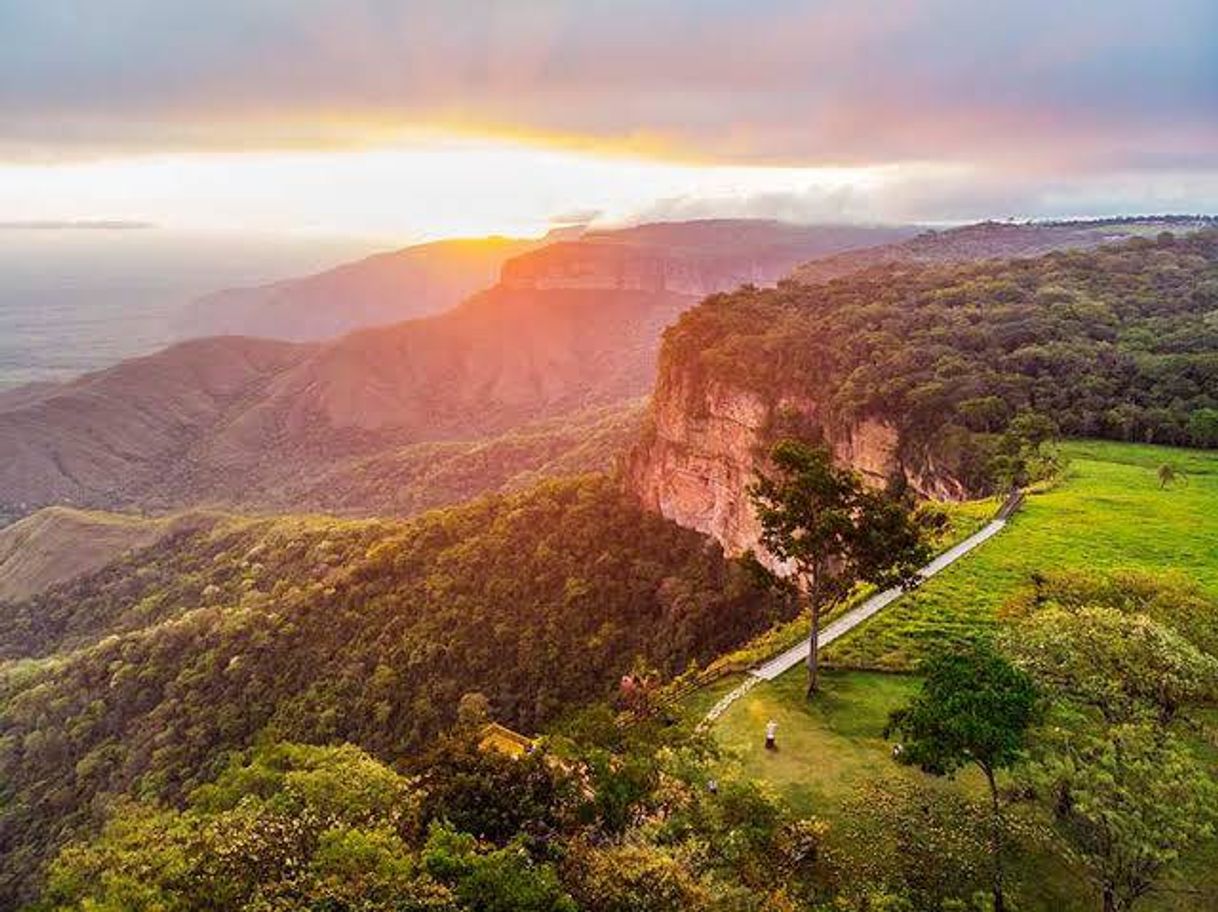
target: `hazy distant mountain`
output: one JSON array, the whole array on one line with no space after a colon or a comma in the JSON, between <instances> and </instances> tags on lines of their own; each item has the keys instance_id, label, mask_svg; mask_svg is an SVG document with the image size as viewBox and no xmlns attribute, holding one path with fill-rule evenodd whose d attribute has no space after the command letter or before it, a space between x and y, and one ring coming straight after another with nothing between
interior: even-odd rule
<instances>
[{"instance_id":1,"label":"hazy distant mountain","mask_svg":"<svg viewBox=\"0 0 1218 912\"><path fill-rule=\"evenodd\" d=\"M230 289L210 294L192 303L175 321L175 329L181 338L221 335L246 335L297 341L310 341L335 337L358 328L389 324L450 309L469 295L494 283L505 260L536 246L542 241L491 237L441 241L370 256L317 274L255 287Z\"/></svg>"},{"instance_id":2,"label":"hazy distant mountain","mask_svg":"<svg viewBox=\"0 0 1218 912\"><path fill-rule=\"evenodd\" d=\"M790 226L775 222L712 221L644 226L550 244L505 263L502 282L443 314L362 330L328 342L293 343L229 336L192 341L66 383L13 392L0 399L0 513L15 517L47 504L168 508L200 503L351 509L436 503L424 493L396 499L385 494L381 479L426 476L426 453L409 447L431 441L477 441L504 434L521 425L639 397L650 391L662 329L705 294L747 283L770 284L812 253L907 234L910 229ZM362 287L392 288L395 280L374 258L302 283L322 300L322 288ZM529 442L530 456L516 459L516 471L541 471L546 464L589 466L588 457L569 459L551 436ZM616 440L620 422L594 431L597 440ZM480 491L468 478L450 487L467 497ZM511 476L489 471L486 485L497 488ZM442 462L462 453L435 453ZM578 434L564 445L578 447Z\"/></svg>"},{"instance_id":3,"label":"hazy distant mountain","mask_svg":"<svg viewBox=\"0 0 1218 912\"><path fill-rule=\"evenodd\" d=\"M146 518L129 515L77 510L63 507L50 507L0 530L0 602L22 600L51 586L100 569L127 552L148 547L169 536L194 532L209 527L220 519L220 514L192 511L165 518Z\"/></svg>"},{"instance_id":4,"label":"hazy distant mountain","mask_svg":"<svg viewBox=\"0 0 1218 912\"><path fill-rule=\"evenodd\" d=\"M590 232L577 240L549 244L510 260L503 266L502 283L515 288L614 288L639 291L664 291L701 297L714 292L733 289L744 284L771 285L808 258L909 237L916 230L908 227L801 226L768 221L709 220L696 222L651 224L616 231Z\"/></svg>"},{"instance_id":5,"label":"hazy distant mountain","mask_svg":"<svg viewBox=\"0 0 1218 912\"><path fill-rule=\"evenodd\" d=\"M1072 221L1018 223L989 221L943 230L930 230L899 242L818 258L799 267L792 277L809 285L828 281L874 266L949 263L1020 257L1034 257L1058 250L1086 249L1136 236L1153 236L1163 231L1189 231L1215 224L1215 218L1201 216L1155 216Z\"/></svg>"},{"instance_id":6,"label":"hazy distant mountain","mask_svg":"<svg viewBox=\"0 0 1218 912\"><path fill-rule=\"evenodd\" d=\"M505 283L515 287L616 288L700 295L750 282L771 283L808 258L909 237L914 230L900 227L800 226L765 220L706 220L654 224L584 233L581 229L559 229L538 240L491 238L441 241L380 254L314 275L257 287L219 291L192 303L175 326L181 339L213 335L247 335L296 341L324 340L361 328L385 325L446 311L474 293L495 284L503 268Z\"/></svg>"},{"instance_id":7,"label":"hazy distant mountain","mask_svg":"<svg viewBox=\"0 0 1218 912\"><path fill-rule=\"evenodd\" d=\"M294 343L233 337L196 340L59 385L37 389L0 407L0 511L14 517L46 504L170 507L196 503L295 505L284 490L308 491L308 479L340 471L343 465L420 442L487 438L528 422L643 395L650 387L661 329L697 299L674 294L604 290L528 291L498 287L443 315L355 333L328 344ZM391 474L396 470L383 460L373 467ZM365 478L359 489L376 488Z\"/></svg>"}]
</instances>

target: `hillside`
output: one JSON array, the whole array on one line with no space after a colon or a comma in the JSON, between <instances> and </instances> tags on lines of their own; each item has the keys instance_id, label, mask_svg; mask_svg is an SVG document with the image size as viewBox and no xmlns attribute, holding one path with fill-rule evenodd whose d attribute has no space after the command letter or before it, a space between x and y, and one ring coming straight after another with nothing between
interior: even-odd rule
<instances>
[{"instance_id":1,"label":"hillside","mask_svg":"<svg viewBox=\"0 0 1218 912\"><path fill-rule=\"evenodd\" d=\"M1155 217L1024 223L990 221L942 230L929 230L906 240L816 259L802 265L791 274L794 280L809 284L822 283L874 267L914 267L1044 255L1051 252L1078 249L1085 250L1135 237L1152 237L1163 231L1187 231L1216 226L1215 218L1199 216L1162 216Z\"/></svg>"},{"instance_id":2,"label":"hillside","mask_svg":"<svg viewBox=\"0 0 1218 912\"><path fill-rule=\"evenodd\" d=\"M483 494L523 489L542 479L609 471L637 439L645 414L645 401L635 399L524 424L496 436L475 439L419 443L322 465L254 490L248 487L232 494L232 501L264 509L358 515L407 516L430 508L458 503Z\"/></svg>"},{"instance_id":3,"label":"hillside","mask_svg":"<svg viewBox=\"0 0 1218 912\"><path fill-rule=\"evenodd\" d=\"M638 654L668 676L729 649L784 615L785 607L754 587L753 578L698 535L634 508L604 477L544 485L402 522L305 519L229 519L207 530L184 531L25 602L0 604L0 773L6 799L0 815L0 904L33 889L32 875L49 850L100 812L99 795L132 789L147 797L178 799L211 774L227 752L261 737L357 743L389 762L398 761L452 723L462 694L481 690L504 722L528 732L579 702L609 695Z\"/></svg>"},{"instance_id":4,"label":"hillside","mask_svg":"<svg viewBox=\"0 0 1218 912\"><path fill-rule=\"evenodd\" d=\"M20 516L46 504L102 505L149 487L170 462L181 457L204 436L221 427L226 416L264 393L269 380L313 354L310 348L287 343L231 337L192 341L64 384L44 384L22 396L11 395L0 408L0 518Z\"/></svg>"},{"instance_id":5,"label":"hillside","mask_svg":"<svg viewBox=\"0 0 1218 912\"><path fill-rule=\"evenodd\" d=\"M65 383L15 391L0 399L0 519L20 517L44 505L171 510L202 504L295 510L321 508L343 513L402 512L496 489L515 473L568 463L582 469L605 469L614 455L602 446L592 461L585 441L565 438L585 455L568 460L528 429L533 455L521 461L519 437L495 450L516 456L479 485L475 475L449 488L452 494L390 492L391 486L433 473L440 479L453 456L526 425L638 398L651 390L661 330L707 291L733 288L742 281L773 281L809 254L901 235L901 229L790 226L775 222L710 221L642 226L549 245L505 265L503 281L442 314L358 331L325 343L287 343L228 336L196 340ZM354 285L382 291L402 277L392 256L353 265L294 288L325 297ZM464 246L429 247L428 257L463 256ZM622 276L640 270L648 281L626 281Z\"/></svg>"},{"instance_id":6,"label":"hillside","mask_svg":"<svg viewBox=\"0 0 1218 912\"><path fill-rule=\"evenodd\" d=\"M809 258L906 238L913 230L899 227L801 226L761 220L710 220L651 224L622 229L575 232L556 230L539 239L480 238L439 241L379 254L317 274L262 286L219 291L192 303L175 325L181 338L217 335L244 335L295 341L321 341L363 328L382 326L447 311L475 293L496 285L502 269L504 283L512 287L648 290L700 296L749 282L769 285Z\"/></svg>"},{"instance_id":7,"label":"hillside","mask_svg":"<svg viewBox=\"0 0 1218 912\"><path fill-rule=\"evenodd\" d=\"M0 411L0 512L17 517L52 502L104 508L134 506L169 509L201 503L305 505L283 494L348 463L426 441L470 441L499 435L523 424L637 397L649 390L661 329L694 300L683 296L621 291L524 291L499 287L444 315L356 333L325 345L304 345L229 337L194 341L20 398ZM354 501L333 506L359 510L370 504Z\"/></svg>"},{"instance_id":8,"label":"hillside","mask_svg":"<svg viewBox=\"0 0 1218 912\"><path fill-rule=\"evenodd\" d=\"M50 587L96 571L116 560L126 552L148 548L164 538L184 531L204 528L216 521L216 517L201 512L157 519L82 511L61 507L50 507L0 530L0 603L26 599Z\"/></svg>"},{"instance_id":9,"label":"hillside","mask_svg":"<svg viewBox=\"0 0 1218 912\"><path fill-rule=\"evenodd\" d=\"M1218 447L1218 230L1018 260L917 268L877 267L818 286L785 283L775 290L746 290L710 298L666 332L650 420L628 463L627 484L642 503L679 523L713 535L733 554L757 543L757 524L744 492L773 440L784 434L822 436L840 459L880 485L896 479L925 495L957 499L1002 485L1001 436L1019 414L1041 414L1066 435Z\"/></svg>"},{"instance_id":10,"label":"hillside","mask_svg":"<svg viewBox=\"0 0 1218 912\"><path fill-rule=\"evenodd\" d=\"M181 338L223 335L244 335L295 341L316 341L333 338L363 327L390 324L447 310L477 291L494 284L504 261L545 241L490 237L433 242L375 255L313 275L260 286L219 291L195 301L176 319L174 329Z\"/></svg>"},{"instance_id":11,"label":"hillside","mask_svg":"<svg viewBox=\"0 0 1218 912\"><path fill-rule=\"evenodd\" d=\"M247 511L312 512L359 516L407 517L432 508L464 502L483 494L522 490L544 479L609 471L637 436L646 406L642 401L631 400L621 404L527 424L502 435L478 440L413 444L369 456L325 464L258 489L246 483L231 499ZM195 509L152 518L52 505L0 529L0 601L22 600L58 583L98 570L127 552L150 547L162 539L184 531L210 527L224 514Z\"/></svg>"}]
</instances>

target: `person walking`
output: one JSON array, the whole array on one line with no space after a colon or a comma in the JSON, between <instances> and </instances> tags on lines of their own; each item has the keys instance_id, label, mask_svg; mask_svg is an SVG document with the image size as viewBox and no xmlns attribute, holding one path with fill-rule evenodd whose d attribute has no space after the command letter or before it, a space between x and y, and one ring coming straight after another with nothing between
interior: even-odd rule
<instances>
[{"instance_id":1,"label":"person walking","mask_svg":"<svg viewBox=\"0 0 1218 912\"><path fill-rule=\"evenodd\" d=\"M774 720L770 720L765 727L765 748L772 751L777 749L776 744L776 738L777 724Z\"/></svg>"}]
</instances>

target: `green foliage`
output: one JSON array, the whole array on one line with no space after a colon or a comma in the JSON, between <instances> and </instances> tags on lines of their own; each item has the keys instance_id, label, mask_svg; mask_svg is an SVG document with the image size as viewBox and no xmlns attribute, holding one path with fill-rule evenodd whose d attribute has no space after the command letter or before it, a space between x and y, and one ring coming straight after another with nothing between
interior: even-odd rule
<instances>
[{"instance_id":1,"label":"green foliage","mask_svg":"<svg viewBox=\"0 0 1218 912\"><path fill-rule=\"evenodd\" d=\"M1110 607L1044 605L1033 612L1005 636L1006 650L1025 668L1056 693L1072 701L1098 709L1108 723L1129 722L1148 717L1168 724L1186 707L1218 697L1218 658L1203 652L1175 631L1142 614L1129 614Z\"/></svg>"},{"instance_id":2,"label":"green foliage","mask_svg":"<svg viewBox=\"0 0 1218 912\"><path fill-rule=\"evenodd\" d=\"M1048 446L1056 440L1058 433L1057 424L1046 417L1032 413L1024 413L1013 418L994 446L989 469L990 476L1000 489L1019 487L1052 478L1060 468L1060 458L1056 450Z\"/></svg>"},{"instance_id":3,"label":"green foliage","mask_svg":"<svg viewBox=\"0 0 1218 912\"><path fill-rule=\"evenodd\" d=\"M894 712L890 718L891 728L906 738L895 754L897 759L937 775L950 775L964 765L975 764L986 777L991 799L991 832L990 851L994 860L993 891L995 912L1004 910L1003 829L996 772L1013 766L1022 756L1028 729L1035 720L1038 698L1031 678L987 646L977 645L967 651L941 652L928 658L919 670L925 676L921 692L905 707Z\"/></svg>"},{"instance_id":4,"label":"green foliage","mask_svg":"<svg viewBox=\"0 0 1218 912\"><path fill-rule=\"evenodd\" d=\"M1106 912L1124 912L1156 886L1188 850L1213 838L1218 820L1218 781L1190 743L1199 727L1196 720L1183 721L1200 705L1211 704L1218 691L1218 657L1212 654L1214 603L1173 578L1160 581L1134 575L1110 581L1082 573L1037 579L1033 592L1012 605L1013 624L1004 641L1010 651L1034 676L1053 701L1053 713L1038 734L1025 780L1049 806L1051 820L1062 844L1100 893ZM1200 645L1189 640L1190 631L1200 632Z\"/></svg>"},{"instance_id":5,"label":"green foliage","mask_svg":"<svg viewBox=\"0 0 1218 912\"><path fill-rule=\"evenodd\" d=\"M966 764L977 764L987 776L1013 765L1022 756L1027 730L1036 718L1037 694L1031 678L989 647L978 645L966 651L940 652L929 657L919 669L924 678L921 691L907 706L892 713L890 723L892 731L903 736L899 759L936 775L950 775Z\"/></svg>"},{"instance_id":6,"label":"green foliage","mask_svg":"<svg viewBox=\"0 0 1218 912\"><path fill-rule=\"evenodd\" d=\"M867 488L856 474L836 466L828 450L785 439L775 446L770 459L777 471L775 476L762 476L748 489L762 526L761 542L779 561L790 562L809 585L811 599L825 605L842 599L859 581L880 586L909 582L929 552L914 516L900 500Z\"/></svg>"},{"instance_id":7,"label":"green foliage","mask_svg":"<svg viewBox=\"0 0 1218 912\"><path fill-rule=\"evenodd\" d=\"M120 805L96 840L67 846L51 867L42 905L53 910L245 910L342 909L374 912L406 910L452 912L458 908L448 891L419 868L411 851L413 791L407 782L353 747L331 748L276 744L235 760L215 784L196 793L182 813L142 804Z\"/></svg>"},{"instance_id":8,"label":"green foliage","mask_svg":"<svg viewBox=\"0 0 1218 912\"><path fill-rule=\"evenodd\" d=\"M843 892L864 908L869 894L879 891L907 898L911 910L940 910L953 901L962 903L989 886L988 844L985 836L989 823L987 809L964 795L905 778L886 776L861 783L844 807L841 827L833 835L832 851Z\"/></svg>"},{"instance_id":9,"label":"green foliage","mask_svg":"<svg viewBox=\"0 0 1218 912\"><path fill-rule=\"evenodd\" d=\"M1207 407L1198 409L1189 415L1188 426L1188 432L1191 438L1198 446L1211 447L1218 447L1218 408Z\"/></svg>"},{"instance_id":10,"label":"green foliage","mask_svg":"<svg viewBox=\"0 0 1218 912\"><path fill-rule=\"evenodd\" d=\"M1207 289L1218 279L1218 232L1211 230L1173 239L1138 240L1088 251L1054 253L1036 259L993 261L953 266L880 266L813 287L787 282L772 290L747 289L715 297L685 314L666 335L664 361L695 366L702 380L724 377L760 390L816 390L827 427L875 416L898 424L910 464L932 462L974 487L987 482L986 442L975 435L1004 432L1013 417L1027 412L1052 417L1064 435L1211 447L1218 444L1218 328Z\"/></svg>"},{"instance_id":11,"label":"green foliage","mask_svg":"<svg viewBox=\"0 0 1218 912\"><path fill-rule=\"evenodd\" d=\"M831 453L823 447L812 447L795 440L783 440L775 446L770 457L777 474L760 476L748 490L762 528L760 541L770 555L793 566L796 579L811 605L812 631L809 664L809 694L816 689L818 636L821 613L845 598L858 582L882 586L911 582L929 555L926 532L917 524L917 516L900 499L868 489L855 473L835 466Z\"/></svg>"},{"instance_id":12,"label":"green foliage","mask_svg":"<svg viewBox=\"0 0 1218 912\"><path fill-rule=\"evenodd\" d=\"M459 736L417 762L418 776L407 780L354 747L328 748L270 743L234 759L214 782L194 791L181 812L144 802L118 806L99 835L64 848L57 857L39 908L59 910L172 910L178 912L313 910L320 912L422 912L572 912L583 910L702 910L706 912L755 912L794 909L791 896L814 896L825 829L819 822L797 820L754 785L726 779L717 793L707 789L706 745L695 732L643 724L620 733L611 746L554 736L558 753L540 747L533 756L516 761L490 753L480 764ZM606 750L615 762L652 770L632 807L631 822L619 833L605 828L613 821L585 814L590 794L604 787L605 779L582 758ZM499 807L521 800L533 809L508 823L502 814L478 808L498 788L506 793ZM490 841L463 830L460 822L489 820L502 826ZM470 794L456 807L452 797L464 789ZM537 789L538 776L555 786Z\"/></svg>"},{"instance_id":13,"label":"green foliage","mask_svg":"<svg viewBox=\"0 0 1218 912\"><path fill-rule=\"evenodd\" d=\"M1144 615L1171 629L1187 639L1195 647L1212 656L1218 656L1218 596L1202 588L1190 574L1177 571L1152 572L1140 569L1121 569L1104 572L1074 568L1052 570L1034 575L1025 587L1013 594L1004 609L1007 619L1023 619L1043 608L1055 606L1072 611L1089 607L1110 608L1129 615Z\"/></svg>"},{"instance_id":14,"label":"green foliage","mask_svg":"<svg viewBox=\"0 0 1218 912\"><path fill-rule=\"evenodd\" d=\"M482 850L474 838L443 825L433 826L422 852L422 862L425 870L439 881L449 884L465 909L475 912L579 912L574 902L563 890L552 865L537 862L521 847L513 845L498 849Z\"/></svg>"},{"instance_id":15,"label":"green foliage","mask_svg":"<svg viewBox=\"0 0 1218 912\"><path fill-rule=\"evenodd\" d=\"M642 844L595 846L579 845L569 854L564 863L564 878L573 885L573 895L584 912L704 912L711 908L711 891L685 864L658 847Z\"/></svg>"},{"instance_id":16,"label":"green foliage","mask_svg":"<svg viewBox=\"0 0 1218 912\"><path fill-rule=\"evenodd\" d=\"M1121 724L1096 730L1051 730L1028 777L1051 802L1055 826L1067 849L1102 894L1105 912L1126 912L1138 898L1147 894L1190 846L1213 837L1218 818L1218 786L1211 771L1205 768L1179 740L1154 724Z\"/></svg>"},{"instance_id":17,"label":"green foliage","mask_svg":"<svg viewBox=\"0 0 1218 912\"><path fill-rule=\"evenodd\" d=\"M0 673L0 775L6 799L0 814L0 843L12 847L0 862L0 897L29 893L39 861L73 830L97 819L95 798L113 792L177 801L216 774L226 751L245 748L259 737L322 743L349 741L388 761L411 755L453 724L464 693L484 693L496 717L527 732L574 704L609 695L638 655L670 677L748 639L790 610L702 537L644 512L621 495L608 478L555 482L399 523L297 519L248 521L168 539L101 572L19 605L5 605L0 645L10 657L29 657Z\"/></svg>"},{"instance_id":18,"label":"green foliage","mask_svg":"<svg viewBox=\"0 0 1218 912\"><path fill-rule=\"evenodd\" d=\"M542 842L562 826L557 811L565 782L542 751L517 759L493 750L483 750L478 747L477 732L471 737L447 737L416 761L424 794L423 816L426 821L443 821L460 831L497 845L506 845L522 834Z\"/></svg>"}]
</instances>

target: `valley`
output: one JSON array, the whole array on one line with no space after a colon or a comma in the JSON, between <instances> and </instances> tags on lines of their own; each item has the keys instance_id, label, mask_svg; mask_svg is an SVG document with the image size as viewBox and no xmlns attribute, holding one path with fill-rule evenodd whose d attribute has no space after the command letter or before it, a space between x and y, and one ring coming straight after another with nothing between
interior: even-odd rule
<instances>
[{"instance_id":1,"label":"valley","mask_svg":"<svg viewBox=\"0 0 1218 912\"><path fill-rule=\"evenodd\" d=\"M202 3L5 0L0 13L0 912L1214 912L1218 907L1218 6L1211 0L809 2L496 0L218 0Z\"/></svg>"},{"instance_id":2,"label":"valley","mask_svg":"<svg viewBox=\"0 0 1218 912\"><path fill-rule=\"evenodd\" d=\"M708 249L732 250L741 225L690 228L702 247L641 252L620 239L561 241L504 263L500 282L445 313L305 343L229 336L197 340L69 382L7 393L0 403L1 492L12 523L0 531L0 848L0 905L32 902L45 882L49 896L104 895L124 909L137 882L106 878L155 851L141 823L179 834L247 804L208 803L218 780L241 793L258 764L355 764L350 776L410 776L426 824L394 823L397 855L429 858L455 820L479 837L472 858L520 849L572 893L588 895L601 852L627 843L684 883L680 908L702 909L724 882L741 879L759 907L795 896L855 902L854 871L879 895L911 895L925 908L983 886L982 781L971 771L947 781L893 761L888 716L918 696L934 655L995 647L1037 670L1014 631L1094 609L1110 624L1146 624L1190 662L1159 741L1215 773L1207 741L1216 611L1213 442L1216 234L1163 234L1027 259L951 260L913 266L873 265L823 283L742 284L758 260L727 257L710 273ZM826 647L823 689L808 703L800 667L746 692L705 732L695 725L746 669L807 634L804 595L776 577L755 490L781 440L796 441L857 482L859 502L915 516L917 533L939 550L973 532L1013 485L1028 489L1026 505L1000 534ZM1064 837L1022 770L1000 776L1013 822L1009 892L1029 908L1087 908L1092 896L1051 848ZM867 846L919 801L937 816L931 829L961 861L922 883L917 852L891 846L869 858ZM476 734L492 718L540 746L537 763L486 756ZM256 890L265 877L214 873L209 851L187 840L196 888ZM754 848L706 861L685 855L700 839L758 827ZM1170 874L1210 890L1199 870L1210 837L1200 840ZM394 890L449 889L456 874L441 866ZM777 889L760 874L775 856L794 873ZM778 722L779 752L765 751L758 733ZM511 810L483 791L488 776L511 798ZM1055 706L1093 697L1086 689L1053 697ZM1039 727L1026 762L1050 748ZM830 618L870 591L857 585ZM796 836L816 851L791 861ZM290 869L267 859L272 880Z\"/></svg>"}]
</instances>

